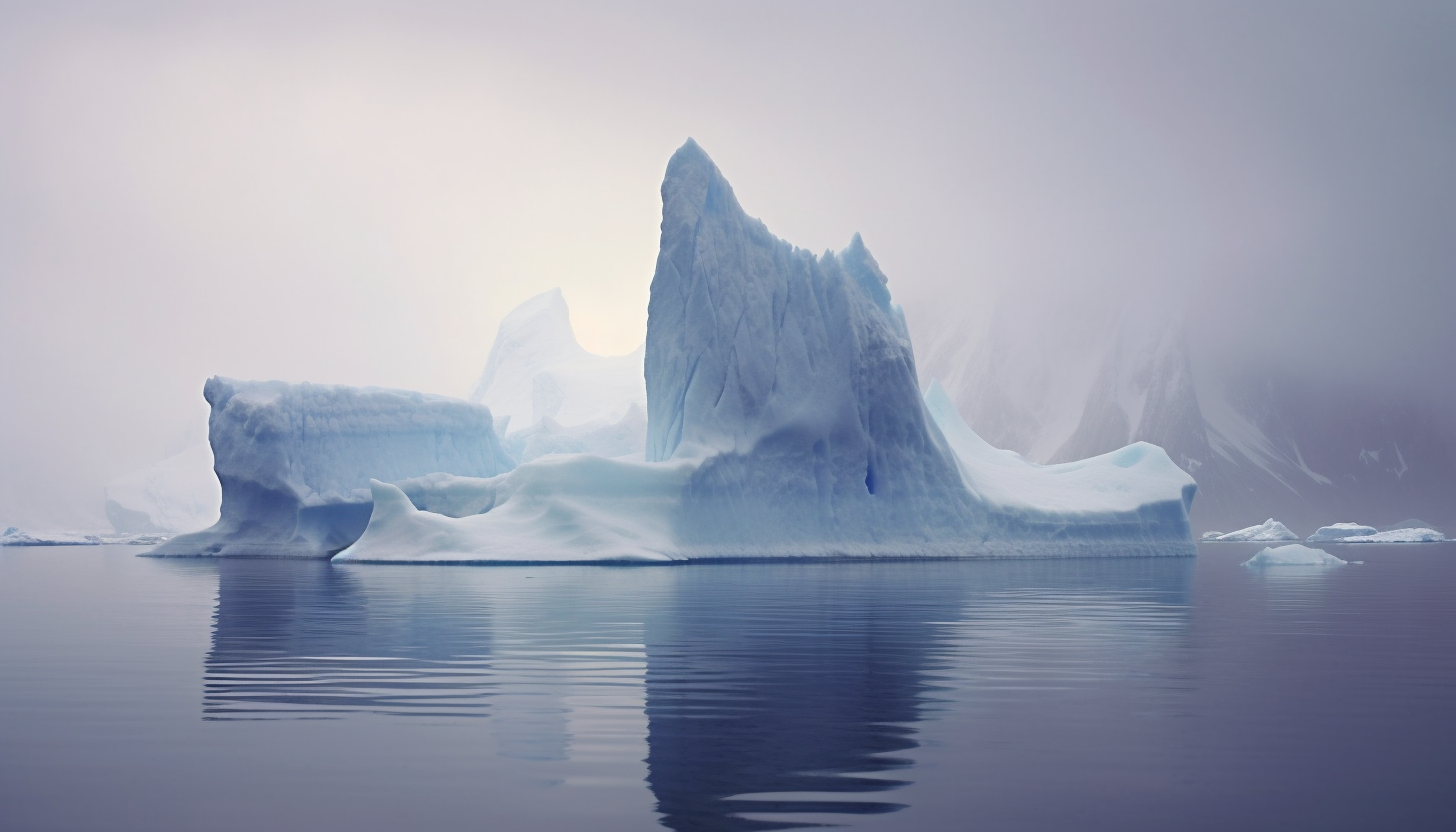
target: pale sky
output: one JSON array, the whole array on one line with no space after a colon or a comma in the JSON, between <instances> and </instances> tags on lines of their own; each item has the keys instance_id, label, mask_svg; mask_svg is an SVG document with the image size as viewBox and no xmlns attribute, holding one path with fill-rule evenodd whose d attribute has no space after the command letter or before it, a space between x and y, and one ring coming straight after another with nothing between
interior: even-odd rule
<instances>
[{"instance_id":1,"label":"pale sky","mask_svg":"<svg viewBox=\"0 0 1456 832\"><path fill-rule=\"evenodd\" d=\"M691 135L716 159L746 208L782 238L811 249L841 248L860 231L907 307L971 308L1008 284L1121 298L1155 290L1186 297L1227 350L1255 350L1321 371L1451 388L1456 287L1456 6L1449 3L967 3L962 5L810 3L532 5L528 10L468 3L0 3L0 524L102 527L100 484L199 439L202 382L212 374L398 387L463 396L483 365L499 319L524 298L560 285L587 348L621 354L641 343L658 235L658 185L669 154Z\"/></svg>"}]
</instances>

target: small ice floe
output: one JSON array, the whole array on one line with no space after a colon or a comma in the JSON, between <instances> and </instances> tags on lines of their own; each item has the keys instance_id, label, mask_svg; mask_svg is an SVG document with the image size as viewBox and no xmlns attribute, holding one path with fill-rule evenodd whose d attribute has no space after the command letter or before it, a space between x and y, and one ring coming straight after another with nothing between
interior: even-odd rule
<instances>
[{"instance_id":1,"label":"small ice floe","mask_svg":"<svg viewBox=\"0 0 1456 832\"><path fill-rule=\"evenodd\" d=\"M29 533L13 526L5 529L4 533L0 535L0 546L56 546L79 545L99 545L103 542L98 536L73 532Z\"/></svg>"},{"instance_id":2,"label":"small ice floe","mask_svg":"<svg viewBox=\"0 0 1456 832\"><path fill-rule=\"evenodd\" d=\"M1218 531L1207 531L1201 535L1200 540L1207 541L1217 540L1225 533Z\"/></svg>"},{"instance_id":3,"label":"small ice floe","mask_svg":"<svg viewBox=\"0 0 1456 832\"><path fill-rule=\"evenodd\" d=\"M1298 536L1277 520L1270 518L1263 524L1249 527L1210 538L1206 534L1203 540L1258 542L1291 541L1300 540Z\"/></svg>"},{"instance_id":4,"label":"small ice floe","mask_svg":"<svg viewBox=\"0 0 1456 832\"><path fill-rule=\"evenodd\" d=\"M1287 566L1330 566L1345 565L1347 562L1319 549L1297 544L1275 547L1266 547L1242 565L1249 567Z\"/></svg>"}]
</instances>

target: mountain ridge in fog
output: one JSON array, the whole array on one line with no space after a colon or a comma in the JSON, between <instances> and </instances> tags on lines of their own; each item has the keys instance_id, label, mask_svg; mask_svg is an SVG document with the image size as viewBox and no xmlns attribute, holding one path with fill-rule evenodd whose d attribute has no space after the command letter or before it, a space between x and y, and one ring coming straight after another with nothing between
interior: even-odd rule
<instances>
[{"instance_id":1,"label":"mountain ridge in fog","mask_svg":"<svg viewBox=\"0 0 1456 832\"><path fill-rule=\"evenodd\" d=\"M972 313L921 302L907 315L916 341L922 383L939 380L971 427L995 446L1012 450L1042 464L1090 457L1139 440L1157 444L1200 484L1192 515L1195 532L1242 527L1273 515L1306 534L1322 524L1344 520L1390 524L1409 516L1429 517L1448 528L1456 518L1456 448L1444 405L1416 388L1281 366L1273 357L1229 350L1190 335L1187 316L1177 304L1149 303L1140 308L1051 298L1032 305L1006 294Z\"/></svg>"}]
</instances>

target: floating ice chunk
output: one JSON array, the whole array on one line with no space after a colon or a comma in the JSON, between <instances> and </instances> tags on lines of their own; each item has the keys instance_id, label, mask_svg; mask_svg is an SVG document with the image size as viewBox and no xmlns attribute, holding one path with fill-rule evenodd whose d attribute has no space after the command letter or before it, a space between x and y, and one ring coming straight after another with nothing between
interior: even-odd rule
<instances>
[{"instance_id":1,"label":"floating ice chunk","mask_svg":"<svg viewBox=\"0 0 1456 832\"><path fill-rule=\"evenodd\" d=\"M1242 565L1251 567L1266 566L1330 566L1345 565L1346 561L1342 560L1319 549L1297 544L1275 547L1266 547Z\"/></svg>"},{"instance_id":2,"label":"floating ice chunk","mask_svg":"<svg viewBox=\"0 0 1456 832\"><path fill-rule=\"evenodd\" d=\"M454 399L399 390L275 382L244 382L214 377L206 383L203 394L212 407L208 431L223 495L220 521L207 530L174 538L149 554L164 556L222 555L227 556L326 557L352 543L364 529L371 511L370 477L398 480L438 472L487 477L509 469L513 463L500 447L488 408Z\"/></svg>"},{"instance_id":3,"label":"floating ice chunk","mask_svg":"<svg viewBox=\"0 0 1456 832\"><path fill-rule=\"evenodd\" d=\"M1376 528L1355 523L1337 523L1322 527L1307 539L1307 542L1324 542L1341 541L1347 538L1376 534Z\"/></svg>"},{"instance_id":4,"label":"floating ice chunk","mask_svg":"<svg viewBox=\"0 0 1456 832\"><path fill-rule=\"evenodd\" d=\"M220 517L221 487L213 468L213 454L206 443L191 447L150 467L112 480L104 486L106 514L116 532L124 534L179 532L197 531L213 525Z\"/></svg>"},{"instance_id":5,"label":"floating ice chunk","mask_svg":"<svg viewBox=\"0 0 1456 832\"><path fill-rule=\"evenodd\" d=\"M99 536L77 532L42 532L28 533L16 527L8 527L0 536L0 546L59 546L82 545L100 545L103 541Z\"/></svg>"},{"instance_id":6,"label":"floating ice chunk","mask_svg":"<svg viewBox=\"0 0 1456 832\"><path fill-rule=\"evenodd\" d=\"M1427 528L1407 528L1381 532L1366 535L1346 537L1333 542L1345 544L1368 543L1427 543L1442 542L1447 539L1442 533L1436 530Z\"/></svg>"},{"instance_id":7,"label":"floating ice chunk","mask_svg":"<svg viewBox=\"0 0 1456 832\"><path fill-rule=\"evenodd\" d=\"M1264 523L1224 534L1214 539L1220 541L1270 542L1277 541L1292 541L1299 540L1299 536L1295 534L1277 520L1270 518Z\"/></svg>"},{"instance_id":8,"label":"floating ice chunk","mask_svg":"<svg viewBox=\"0 0 1456 832\"><path fill-rule=\"evenodd\" d=\"M1200 538L1201 541L1210 541L1217 540L1225 533L1217 531L1207 531L1202 534Z\"/></svg>"}]
</instances>

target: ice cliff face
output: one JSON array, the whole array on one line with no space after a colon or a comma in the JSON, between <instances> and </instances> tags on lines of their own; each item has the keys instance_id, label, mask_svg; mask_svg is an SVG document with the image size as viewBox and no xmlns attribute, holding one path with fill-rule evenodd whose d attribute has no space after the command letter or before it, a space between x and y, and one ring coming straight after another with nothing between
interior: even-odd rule
<instances>
[{"instance_id":1,"label":"ice cliff face","mask_svg":"<svg viewBox=\"0 0 1456 832\"><path fill-rule=\"evenodd\" d=\"M891 305L885 277L857 234L845 251L817 256L778 239L740 207L729 184L701 148L690 140L670 159L662 189L663 209L660 251L651 290L645 364L648 404L647 459L705 458L688 485L681 533L687 542L724 551L799 541L827 545L972 538L985 524L985 513L963 489L949 448L921 405L912 350L901 311Z\"/></svg>"},{"instance_id":2,"label":"ice cliff face","mask_svg":"<svg viewBox=\"0 0 1456 832\"><path fill-rule=\"evenodd\" d=\"M488 408L458 400L397 390L273 382L246 382L214 377L203 388L210 406L209 436L222 493L221 518L212 528L173 539L156 550L157 555L327 556L349 544L363 531L371 509L370 478L402 479L440 472L485 478L510 469L513 463L500 447Z\"/></svg>"}]
</instances>

